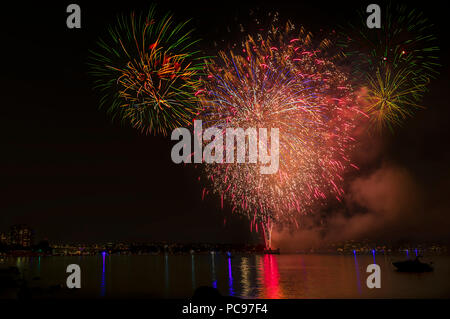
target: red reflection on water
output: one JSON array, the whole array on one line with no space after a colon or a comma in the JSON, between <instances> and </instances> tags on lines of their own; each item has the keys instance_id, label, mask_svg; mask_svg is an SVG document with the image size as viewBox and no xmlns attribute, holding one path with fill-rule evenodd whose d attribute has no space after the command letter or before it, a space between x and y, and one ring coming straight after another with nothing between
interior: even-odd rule
<instances>
[{"instance_id":1,"label":"red reflection on water","mask_svg":"<svg viewBox=\"0 0 450 319\"><path fill-rule=\"evenodd\" d=\"M263 259L262 268L263 275L264 281L264 286L266 294L264 298L272 299L276 299L281 298L281 293L279 283L279 274L277 262L276 257L273 255L266 254Z\"/></svg>"}]
</instances>

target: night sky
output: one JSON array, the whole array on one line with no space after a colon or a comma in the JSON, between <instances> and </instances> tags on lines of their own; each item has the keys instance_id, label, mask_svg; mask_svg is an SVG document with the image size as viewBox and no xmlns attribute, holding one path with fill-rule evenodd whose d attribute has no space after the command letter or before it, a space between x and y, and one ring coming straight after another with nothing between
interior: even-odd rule
<instances>
[{"instance_id":1,"label":"night sky","mask_svg":"<svg viewBox=\"0 0 450 319\"><path fill-rule=\"evenodd\" d=\"M1 27L2 51L0 129L0 231L6 231L12 223L26 223L36 230L37 238L47 238L52 241L164 240L190 242L252 242L257 236L250 233L247 221L231 215L230 209L220 210L220 198L212 197L201 201L202 186L197 180L199 172L194 167L173 164L170 158L172 143L169 138L142 135L134 129L113 121L105 111L98 109L99 95L92 90L92 83L87 73L88 49L94 49L97 38L105 34L106 26L113 23L117 14L149 9L150 1L112 3L107 1L73 1L81 6L83 28L70 30L66 26L66 6L72 2L65 1L52 5L39 2L28 4L19 3L2 10ZM428 107L418 112L393 133L388 133L381 137L363 139L363 151L358 155L363 169L360 176L352 178L348 185L349 197L345 213L331 213L324 217L328 230L320 229L316 232L315 223L308 230L328 237L335 227L349 227L343 232L350 236L380 236L385 239L395 233L407 238L448 240L450 196L449 140L450 134L448 17L438 1L423 1L416 5L434 22L440 39L442 72L431 84L422 104ZM246 23L250 10L279 12L280 16L302 24L310 30L329 29L350 19L361 7L361 1L344 2L280 1L250 3L223 1L196 2L192 1L177 2L163 1L158 4L158 12L173 11L178 22L190 18L205 52L212 55L215 50L212 42L224 43L237 41L235 34L227 32L227 26L235 29L237 23ZM404 205L389 212L389 206L378 208L371 205L365 190L379 194L380 198L370 199L377 202L385 200L383 192L388 186L401 193ZM374 211L384 222L374 228L369 217ZM370 151L376 152L369 159L363 157Z\"/></svg>"}]
</instances>

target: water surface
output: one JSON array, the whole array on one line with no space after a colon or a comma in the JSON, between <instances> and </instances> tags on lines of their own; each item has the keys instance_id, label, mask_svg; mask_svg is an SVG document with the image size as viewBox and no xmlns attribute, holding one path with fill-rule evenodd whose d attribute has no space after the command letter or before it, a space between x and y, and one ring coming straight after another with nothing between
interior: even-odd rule
<instances>
[{"instance_id":1,"label":"water surface","mask_svg":"<svg viewBox=\"0 0 450 319\"><path fill-rule=\"evenodd\" d=\"M390 262L405 258L405 256L354 256L282 254L278 255L246 255L229 257L222 255L143 255L123 256L118 255L71 257L29 257L7 258L1 266L11 265L18 266L32 284L45 287L57 284L65 284L67 276L66 267L70 264L78 264L81 268L82 287L75 292L74 296L101 298L185 298L191 296L196 288L204 285L216 287L221 294L243 298L450 298L450 256L425 257L424 261L434 261L435 272L418 274L397 273ZM381 289L369 289L366 285L367 276L366 267L374 262L381 267Z\"/></svg>"}]
</instances>

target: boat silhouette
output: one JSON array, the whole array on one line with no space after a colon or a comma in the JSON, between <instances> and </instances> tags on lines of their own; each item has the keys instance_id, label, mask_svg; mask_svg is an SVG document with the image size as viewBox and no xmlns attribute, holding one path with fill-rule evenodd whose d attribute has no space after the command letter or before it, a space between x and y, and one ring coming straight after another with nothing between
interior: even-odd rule
<instances>
[{"instance_id":1,"label":"boat silhouette","mask_svg":"<svg viewBox=\"0 0 450 319\"><path fill-rule=\"evenodd\" d=\"M428 264L428 263L421 262L417 256L414 260L409 259L404 261L393 262L392 264L397 268L397 271L402 272L429 272L433 271L433 267L431 265L432 263Z\"/></svg>"}]
</instances>

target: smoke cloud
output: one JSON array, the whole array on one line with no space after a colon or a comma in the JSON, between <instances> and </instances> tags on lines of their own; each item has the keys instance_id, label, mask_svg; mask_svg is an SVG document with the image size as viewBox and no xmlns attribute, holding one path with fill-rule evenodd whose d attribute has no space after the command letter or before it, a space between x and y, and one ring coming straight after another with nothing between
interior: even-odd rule
<instances>
[{"instance_id":1,"label":"smoke cloud","mask_svg":"<svg viewBox=\"0 0 450 319\"><path fill-rule=\"evenodd\" d=\"M345 200L345 207L336 210L326 216L318 224L315 216L308 216L302 219L302 223L298 230L289 232L285 230L274 230L273 237L273 247L280 247L284 250L292 251L321 246L334 242L352 239L356 240L366 238L385 241L408 240L430 240L448 238L448 231L450 224L444 210L448 203L437 204L435 200L436 194L423 188L410 171L403 167L387 162L383 162L381 167L364 176L355 178L350 182Z\"/></svg>"}]
</instances>

